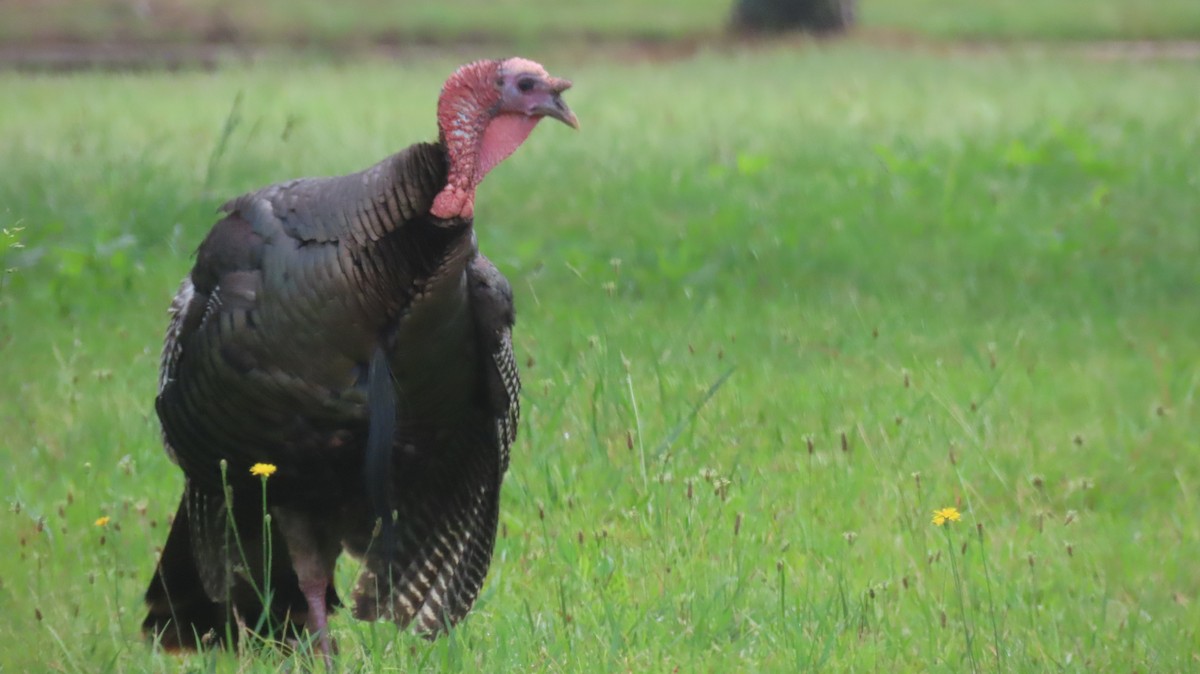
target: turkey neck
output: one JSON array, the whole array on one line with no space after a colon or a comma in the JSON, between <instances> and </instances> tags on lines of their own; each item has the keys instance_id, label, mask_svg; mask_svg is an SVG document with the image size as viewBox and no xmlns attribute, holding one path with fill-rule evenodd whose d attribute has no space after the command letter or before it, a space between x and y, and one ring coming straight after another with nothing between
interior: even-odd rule
<instances>
[{"instance_id":1,"label":"turkey neck","mask_svg":"<svg viewBox=\"0 0 1200 674\"><path fill-rule=\"evenodd\" d=\"M360 250L360 265L368 275L377 274L381 282L364 293L364 299L385 308L382 324L376 324L398 385L399 405L420 418L436 420L437 410L454 408L455 398L472 389L468 364L473 326L467 292L466 269L478 251L471 218L438 219L427 214L431 202L446 181L450 160L443 146L421 144L379 165L377 186L360 212L373 205L374 220L380 223L379 236L369 238ZM430 363L462 363L462 367L433 369L426 366Z\"/></svg>"},{"instance_id":2,"label":"turkey neck","mask_svg":"<svg viewBox=\"0 0 1200 674\"><path fill-rule=\"evenodd\" d=\"M426 300L440 291L439 278L461 274L475 249L471 219L457 218L443 221L430 216L429 210L435 196L446 184L449 164L447 151L441 144L415 144L361 173L347 177L347 198L337 218L350 224L350 238L341 237L349 258L341 264L347 276L354 279L362 316L373 333L387 337L397 321L418 300Z\"/></svg>"}]
</instances>

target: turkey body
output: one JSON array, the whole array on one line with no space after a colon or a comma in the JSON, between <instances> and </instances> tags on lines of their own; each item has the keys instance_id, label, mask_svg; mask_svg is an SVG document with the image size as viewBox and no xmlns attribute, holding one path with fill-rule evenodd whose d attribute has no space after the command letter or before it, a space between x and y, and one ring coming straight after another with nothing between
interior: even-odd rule
<instances>
[{"instance_id":1,"label":"turkey body","mask_svg":"<svg viewBox=\"0 0 1200 674\"><path fill-rule=\"evenodd\" d=\"M146 597L149 613L142 627L168 648L189 648L234 636L240 627L270 632L324 629L324 617L312 616L312 592L322 593L330 608L340 602L328 580L342 551L366 561L352 600L356 618L386 618L433 635L460 620L474 603L489 565L497 526L500 487L517 426L519 381L511 345L513 309L509 283L478 250L471 218L441 220L428 214L434 198L447 182L448 158L440 142L412 146L362 172L334 178L303 179L274 185L232 200L197 251L195 264L172 303L156 403L167 451L186 476L184 494ZM250 474L258 462L277 467L267 479Z\"/></svg>"}]
</instances>

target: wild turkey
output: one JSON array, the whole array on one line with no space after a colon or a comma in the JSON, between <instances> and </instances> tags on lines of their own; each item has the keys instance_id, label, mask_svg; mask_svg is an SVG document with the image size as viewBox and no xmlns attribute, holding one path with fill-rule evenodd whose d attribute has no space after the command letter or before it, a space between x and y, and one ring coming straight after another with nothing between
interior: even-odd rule
<instances>
[{"instance_id":1,"label":"wild turkey","mask_svg":"<svg viewBox=\"0 0 1200 674\"><path fill-rule=\"evenodd\" d=\"M434 636L463 618L472 606L489 566L497 528L500 487L517 429L519 380L510 339L514 311L509 283L478 250L473 229L474 190L486 174L520 145L544 116L577 127L577 119L559 95L572 85L529 60L512 58L464 65L446 81L438 103L439 142L415 144L358 174L283 182L237 198L222 206L223 215L197 249L195 265L171 304L156 405L167 453L186 474L183 496L145 599L149 609L142 630L168 649L189 649L236 637L241 627L288 639L313 632L328 659L327 612L340 603L330 579L341 550L366 561L354 595L354 616L364 619L386 618ZM257 462L277 467L266 485L270 527L264 527L262 479L250 473Z\"/></svg>"}]
</instances>

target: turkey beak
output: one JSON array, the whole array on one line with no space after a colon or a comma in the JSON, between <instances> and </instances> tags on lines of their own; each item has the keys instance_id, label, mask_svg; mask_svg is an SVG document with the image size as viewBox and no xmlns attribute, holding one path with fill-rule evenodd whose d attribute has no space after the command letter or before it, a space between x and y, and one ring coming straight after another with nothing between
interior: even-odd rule
<instances>
[{"instance_id":1,"label":"turkey beak","mask_svg":"<svg viewBox=\"0 0 1200 674\"><path fill-rule=\"evenodd\" d=\"M548 102L537 107L536 112L538 114L556 119L575 129L579 129L579 124L575 115L561 98L561 94L572 86L571 81L559 78L551 78L549 82L553 94Z\"/></svg>"}]
</instances>

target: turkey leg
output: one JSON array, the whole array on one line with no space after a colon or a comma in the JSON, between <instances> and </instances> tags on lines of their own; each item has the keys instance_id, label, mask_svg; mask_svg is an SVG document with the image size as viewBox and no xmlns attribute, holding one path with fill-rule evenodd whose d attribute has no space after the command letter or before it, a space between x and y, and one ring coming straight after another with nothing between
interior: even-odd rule
<instances>
[{"instance_id":1,"label":"turkey leg","mask_svg":"<svg viewBox=\"0 0 1200 674\"><path fill-rule=\"evenodd\" d=\"M316 636L328 671L333 672L332 646L327 627L328 609L326 602L327 591L331 583L338 550L337 540L330 546L328 541L322 541L313 516L285 508L277 507L272 509L286 544L300 588L308 604L308 615L305 626L308 631Z\"/></svg>"}]
</instances>

